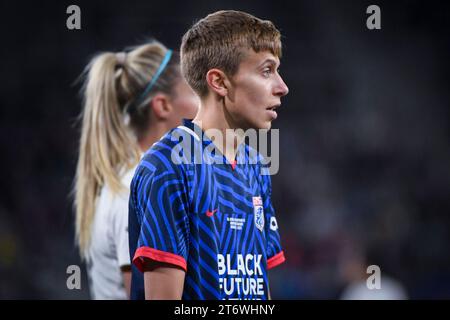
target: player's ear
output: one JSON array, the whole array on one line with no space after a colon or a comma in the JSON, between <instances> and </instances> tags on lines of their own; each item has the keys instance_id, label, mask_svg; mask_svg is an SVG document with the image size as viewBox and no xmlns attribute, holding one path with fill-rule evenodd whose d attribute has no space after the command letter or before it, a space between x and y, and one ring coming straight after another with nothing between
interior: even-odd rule
<instances>
[{"instance_id":1,"label":"player's ear","mask_svg":"<svg viewBox=\"0 0 450 320\"><path fill-rule=\"evenodd\" d=\"M173 107L171 104L168 96L162 93L159 93L154 96L150 102L150 106L156 119L161 120L165 120L169 118L172 111Z\"/></svg>"},{"instance_id":2,"label":"player's ear","mask_svg":"<svg viewBox=\"0 0 450 320\"><path fill-rule=\"evenodd\" d=\"M228 90L229 82L227 77L223 71L219 69L213 68L208 71L206 75L206 80L211 90L217 94L222 97L224 97L228 94Z\"/></svg>"}]
</instances>

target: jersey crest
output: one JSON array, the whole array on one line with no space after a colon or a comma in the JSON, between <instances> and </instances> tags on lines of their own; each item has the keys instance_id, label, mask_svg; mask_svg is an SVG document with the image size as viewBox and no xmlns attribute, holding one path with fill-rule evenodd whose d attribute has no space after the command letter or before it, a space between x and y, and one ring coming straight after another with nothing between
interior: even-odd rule
<instances>
[{"instance_id":1,"label":"jersey crest","mask_svg":"<svg viewBox=\"0 0 450 320\"><path fill-rule=\"evenodd\" d=\"M260 196L256 197L253 197L254 214L254 218L255 226L261 231L263 231L265 222L264 216L264 212L263 207L262 200Z\"/></svg>"}]
</instances>

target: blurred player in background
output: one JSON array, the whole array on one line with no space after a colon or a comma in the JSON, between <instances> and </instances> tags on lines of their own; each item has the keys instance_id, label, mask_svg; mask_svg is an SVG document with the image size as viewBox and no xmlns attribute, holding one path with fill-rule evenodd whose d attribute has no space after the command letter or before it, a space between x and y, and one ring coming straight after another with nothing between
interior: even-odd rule
<instances>
[{"instance_id":1,"label":"blurred player in background","mask_svg":"<svg viewBox=\"0 0 450 320\"><path fill-rule=\"evenodd\" d=\"M178 53L169 50L156 40L133 48L130 52L102 53L93 58L87 68L84 89L84 105L75 188L76 232L80 254L87 264L91 296L95 299L127 299L129 295L131 275L128 239L128 209L129 187L135 168L143 153L167 131L180 123L182 118L191 118L196 115L199 100L181 75Z\"/></svg>"},{"instance_id":2,"label":"blurred player in background","mask_svg":"<svg viewBox=\"0 0 450 320\"><path fill-rule=\"evenodd\" d=\"M140 271L133 269L132 299L270 299L267 270L280 264L285 260L271 199L271 181L259 159L260 155L252 152L236 129L269 129L277 115L275 110L289 91L278 72L281 53L280 33L272 23L239 11L219 11L200 20L184 35L181 48L182 71L188 83L201 98L201 106L196 118L173 130L156 143L143 158L135 173L131 186L129 231L131 258ZM206 132L213 128L227 136L226 141L212 140ZM179 145L180 137L187 147L181 153L173 152ZM198 154L203 161L197 162L193 157ZM208 152L212 145L215 152Z\"/></svg>"},{"instance_id":3,"label":"blurred player in background","mask_svg":"<svg viewBox=\"0 0 450 320\"><path fill-rule=\"evenodd\" d=\"M343 250L340 254L338 262L338 269L340 278L344 281L345 285L339 297L341 300L404 300L408 299L408 294L404 285L399 280L387 275L383 268L373 265L380 268L380 272L378 281L379 287L369 286L368 281L373 284L371 280L372 272L368 271L369 263L368 265L369 250L355 240L353 240L350 245ZM370 259L375 261L380 259Z\"/></svg>"}]
</instances>

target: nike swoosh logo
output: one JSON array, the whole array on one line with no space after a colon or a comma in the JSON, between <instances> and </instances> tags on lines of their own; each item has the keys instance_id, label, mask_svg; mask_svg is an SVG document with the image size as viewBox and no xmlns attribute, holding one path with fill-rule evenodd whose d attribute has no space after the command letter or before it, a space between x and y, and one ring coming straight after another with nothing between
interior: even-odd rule
<instances>
[{"instance_id":1,"label":"nike swoosh logo","mask_svg":"<svg viewBox=\"0 0 450 320\"><path fill-rule=\"evenodd\" d=\"M212 217L214 214L215 213L216 213L218 209L216 209L212 211L208 210L207 209L206 214L208 217Z\"/></svg>"}]
</instances>

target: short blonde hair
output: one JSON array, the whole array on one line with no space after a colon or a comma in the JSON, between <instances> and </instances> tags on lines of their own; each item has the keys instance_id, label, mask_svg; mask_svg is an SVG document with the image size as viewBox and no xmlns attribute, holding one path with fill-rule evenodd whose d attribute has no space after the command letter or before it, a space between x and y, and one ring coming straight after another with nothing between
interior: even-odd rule
<instances>
[{"instance_id":1,"label":"short blonde hair","mask_svg":"<svg viewBox=\"0 0 450 320\"><path fill-rule=\"evenodd\" d=\"M260 19L244 12L230 10L214 12L196 23L183 35L181 47L181 69L184 77L195 92L201 97L207 96L208 88L205 76L209 69L217 68L225 72L228 76L232 76L238 71L239 65L243 58L246 49L252 49L256 52L269 51L280 59L282 54L281 41L281 34L271 21Z\"/></svg>"}]
</instances>

